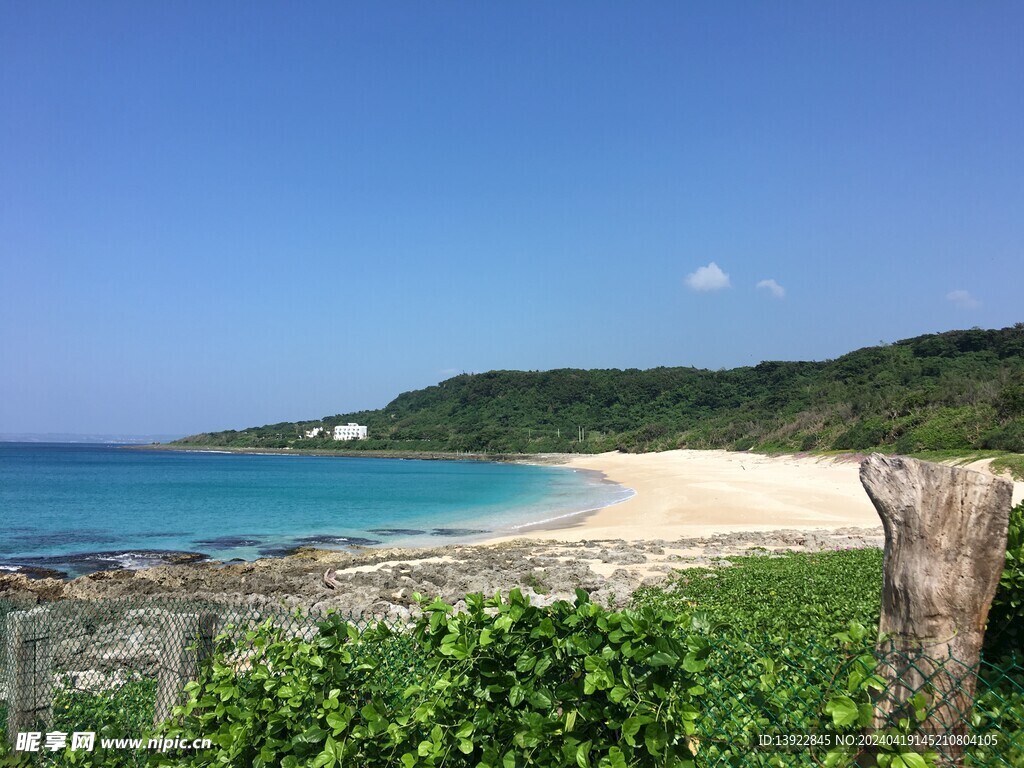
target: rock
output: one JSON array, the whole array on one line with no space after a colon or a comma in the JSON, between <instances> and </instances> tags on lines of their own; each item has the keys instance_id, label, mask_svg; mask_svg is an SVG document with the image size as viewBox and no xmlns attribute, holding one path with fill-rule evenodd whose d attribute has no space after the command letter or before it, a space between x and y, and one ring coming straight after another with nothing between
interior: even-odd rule
<instances>
[{"instance_id":1,"label":"rock","mask_svg":"<svg viewBox=\"0 0 1024 768\"><path fill-rule=\"evenodd\" d=\"M881 540L881 529L847 529L843 531L739 533L670 542L630 542L614 540L567 543L520 540L491 545L448 545L418 549L382 548L356 552L303 547L290 556L246 562L204 562L101 573L68 581L54 579L30 580L16 574L0 576L0 597L33 601L65 598L94 599L145 595L229 601L268 610L285 604L300 608L327 607L356 615L368 615L378 609L402 618L418 611L411 598L414 592L453 603L476 591L488 597L519 587L542 605L561 599L574 600L577 587L618 606L627 605L633 592L652 571L667 572L675 565L709 565L709 556L734 557L754 547L787 548L799 537L808 549L874 545ZM598 574L589 565L596 560L616 566L611 578ZM704 552L694 558L664 553L667 547ZM382 565L375 570L355 571L353 567ZM441 557L455 562L437 562Z\"/></svg>"}]
</instances>

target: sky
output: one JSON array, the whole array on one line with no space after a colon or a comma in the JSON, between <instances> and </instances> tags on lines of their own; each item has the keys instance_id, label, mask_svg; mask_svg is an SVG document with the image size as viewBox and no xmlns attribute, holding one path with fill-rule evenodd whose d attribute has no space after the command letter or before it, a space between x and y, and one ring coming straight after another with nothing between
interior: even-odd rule
<instances>
[{"instance_id":1,"label":"sky","mask_svg":"<svg viewBox=\"0 0 1024 768\"><path fill-rule=\"evenodd\" d=\"M767 360L824 360L866 346L949 329L1003 327L1024 320L1024 4L1017 2L515 2L89 2L0 1L0 432L180 434L306 419L385 405L398 394L465 372L563 368L735 367Z\"/></svg>"}]
</instances>

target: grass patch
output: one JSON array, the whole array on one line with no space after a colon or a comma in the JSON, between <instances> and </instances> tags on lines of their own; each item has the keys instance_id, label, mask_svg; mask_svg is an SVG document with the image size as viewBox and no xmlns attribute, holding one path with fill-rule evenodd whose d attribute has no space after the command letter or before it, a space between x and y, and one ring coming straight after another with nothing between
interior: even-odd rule
<instances>
[{"instance_id":1,"label":"grass patch","mask_svg":"<svg viewBox=\"0 0 1024 768\"><path fill-rule=\"evenodd\" d=\"M943 450L916 451L905 455L927 461L950 464L954 466L962 466L984 459L992 459L991 469L995 472L1009 472L1016 481L1024 481L1024 454L995 450L976 450L950 449ZM857 452L833 450L812 451L811 456L834 457L848 456ZM892 446L867 449L861 453L865 454L877 452L887 455L894 455L898 453Z\"/></svg>"},{"instance_id":2,"label":"grass patch","mask_svg":"<svg viewBox=\"0 0 1024 768\"><path fill-rule=\"evenodd\" d=\"M991 465L992 469L996 471L1006 471L1010 473L1015 480L1024 481L1024 455L1020 454L1004 454L994 459Z\"/></svg>"},{"instance_id":3,"label":"grass patch","mask_svg":"<svg viewBox=\"0 0 1024 768\"><path fill-rule=\"evenodd\" d=\"M781 556L755 555L733 559L731 568L699 568L680 571L663 586L642 588L633 595L637 607L648 605L685 612L704 612L715 622L739 632L753 632L766 639L789 643L811 637L827 637L846 628L851 620L869 627L877 626L880 609L882 554L880 549L853 549L810 554L800 553Z\"/></svg>"}]
</instances>

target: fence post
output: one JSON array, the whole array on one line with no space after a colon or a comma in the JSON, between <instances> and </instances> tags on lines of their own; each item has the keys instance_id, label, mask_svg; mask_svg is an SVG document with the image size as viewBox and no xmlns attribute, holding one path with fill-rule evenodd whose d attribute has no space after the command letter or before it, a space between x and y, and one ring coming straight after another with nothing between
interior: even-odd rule
<instances>
[{"instance_id":1,"label":"fence post","mask_svg":"<svg viewBox=\"0 0 1024 768\"><path fill-rule=\"evenodd\" d=\"M220 623L220 617L211 611L198 614L166 614L171 628L166 635L167 643L159 663L157 689L154 713L154 725L166 720L171 714L173 708L181 699L185 685L194 678L201 664L212 654L214 638Z\"/></svg>"},{"instance_id":2,"label":"fence post","mask_svg":"<svg viewBox=\"0 0 1024 768\"><path fill-rule=\"evenodd\" d=\"M1013 485L1005 480L977 472L901 457L873 455L861 462L860 479L882 521L885 535L881 615L878 672L888 685L875 703L874 729L889 727L911 710L910 697L925 690L930 700L921 734L952 736L966 734L969 725L979 660L989 608L1003 569ZM961 766L964 748L953 739L943 742L942 765Z\"/></svg>"},{"instance_id":3,"label":"fence post","mask_svg":"<svg viewBox=\"0 0 1024 768\"><path fill-rule=\"evenodd\" d=\"M208 611L199 614L199 629L198 644L196 648L196 667L197 671L213 654L215 647L215 639L221 626L221 617L217 613Z\"/></svg>"},{"instance_id":4,"label":"fence post","mask_svg":"<svg viewBox=\"0 0 1024 768\"><path fill-rule=\"evenodd\" d=\"M15 744L17 733L33 729L38 724L50 724L52 711L53 681L51 670L51 647L49 633L48 611L41 606L31 610L14 612L7 615L8 637L7 657L12 668L12 673L8 719L8 736L10 743Z\"/></svg>"},{"instance_id":5,"label":"fence post","mask_svg":"<svg viewBox=\"0 0 1024 768\"><path fill-rule=\"evenodd\" d=\"M167 612L167 621L171 626L166 634L166 644L159 664L157 688L154 715L154 724L158 724L169 717L194 669L194 662L190 649L195 643L199 635L199 618L197 614L178 614Z\"/></svg>"}]
</instances>

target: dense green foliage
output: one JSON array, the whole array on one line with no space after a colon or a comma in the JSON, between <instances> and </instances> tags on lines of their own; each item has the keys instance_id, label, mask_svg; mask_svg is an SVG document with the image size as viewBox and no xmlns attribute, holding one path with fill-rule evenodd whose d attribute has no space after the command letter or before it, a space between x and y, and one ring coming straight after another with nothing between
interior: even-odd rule
<instances>
[{"instance_id":1,"label":"dense green foliage","mask_svg":"<svg viewBox=\"0 0 1024 768\"><path fill-rule=\"evenodd\" d=\"M676 615L651 610L611 612L598 607L580 592L574 605L562 600L547 608L535 606L516 589L506 601L469 595L466 613L455 614L444 602L431 603L406 639L420 654L406 659L416 668L417 681L403 688L381 670L391 658L380 649L393 647L397 637L382 623L360 632L340 619L326 621L314 642L285 638L269 624L247 636L256 653L246 661L250 671L240 675L235 664L216 662L191 689L191 702L183 708L184 721L169 732L200 733L212 737L216 747L172 764L194 766L231 765L330 768L337 766L475 766L479 768L568 765L613 767L693 765L687 739L698 711L693 704L699 693L691 676L704 667L708 644L696 635L685 636Z\"/></svg>"},{"instance_id":2,"label":"dense green foliage","mask_svg":"<svg viewBox=\"0 0 1024 768\"><path fill-rule=\"evenodd\" d=\"M665 587L639 591L633 610L612 614L585 600L540 609L515 592L506 603L471 595L467 614L454 614L444 603L431 604L411 634L398 635L379 625L361 633L340 621L325 624L325 638L314 643L288 639L269 626L247 638L258 648L251 675L239 675L237 662L216 665L193 689L193 700L185 709L184 732L213 733L219 747L173 765L266 764L327 766L344 765L626 766L686 764L762 766L805 765L813 754L827 765L852 765L858 748L838 746L784 750L756 747L761 734L853 734L871 723L873 694L881 685L872 653L879 607L881 553L877 550L851 550L805 555L740 557L728 568L682 571ZM1024 692L1019 665L985 666L976 716L978 731L1020 741L1024 725ZM936 756L893 747L879 756L878 764L898 768L932 765ZM997 757L1021 758L1015 747L973 747L968 765L989 765ZM901 721L895 731L909 733L934 703L922 694L910 719ZM393 678L395 642L416 682Z\"/></svg>"},{"instance_id":3,"label":"dense green foliage","mask_svg":"<svg viewBox=\"0 0 1024 768\"><path fill-rule=\"evenodd\" d=\"M62 687L54 697L52 722L45 730L69 734L79 731L95 732L97 745L102 738L119 739L129 737L146 738L153 729L156 680L144 679L124 683L100 692L85 691ZM133 768L147 764L147 753L129 749L88 751L67 749L46 753L47 764L58 768L64 766L103 766L107 768ZM9 747L0 737L0 766L27 766L32 764L33 752L8 754ZM6 727L5 716L0 718L0 726Z\"/></svg>"},{"instance_id":4,"label":"dense green foliage","mask_svg":"<svg viewBox=\"0 0 1024 768\"><path fill-rule=\"evenodd\" d=\"M161 735L213 737L214 749L189 752L60 753L55 764L207 766L221 765L342 766L642 766L646 765L749 766L853 765L856 747L758 748L758 737L767 734L856 734L871 721L872 695L880 685L871 651L876 641L882 556L880 550L840 550L831 552L735 558L728 567L682 570L663 586L639 590L630 610L615 612L595 606L581 592L575 601L540 608L515 591L505 600L468 596L466 612L457 614L443 602L423 603L425 613L408 632L377 623L363 629L330 615L313 635L270 621L238 638L223 637L212 661L189 690L189 700ZM1000 648L987 647L973 717L975 734L998 734L998 746L978 745L970 749L966 766L1024 764L1024 667ZM63 692L55 705L55 724L68 730L89 722L110 736L145 735L152 712L152 683L139 682L99 695ZM1019 624L1020 544L1024 505L1015 508L1006 572L992 612L990 631L1001 621L1014 632ZM895 748L878 756L880 766L915 768L933 764L934 755L913 755ZM907 733L934 703L922 695L911 717L895 729Z\"/></svg>"},{"instance_id":5,"label":"dense green foliage","mask_svg":"<svg viewBox=\"0 0 1024 768\"><path fill-rule=\"evenodd\" d=\"M1012 655L1024 662L1024 502L1011 510L1004 570L991 607L985 641L985 652L991 656Z\"/></svg>"},{"instance_id":6,"label":"dense green foliage","mask_svg":"<svg viewBox=\"0 0 1024 768\"><path fill-rule=\"evenodd\" d=\"M119 739L127 736L140 737L152 731L156 688L156 681L151 679L130 682L97 694L84 691L64 690L55 697L52 730L70 733L77 731L95 731L97 742L103 738ZM132 750L108 751L103 756L103 764L109 768L129 768L146 764L145 755ZM92 763L92 754L68 750L54 756L54 766L88 765Z\"/></svg>"},{"instance_id":7,"label":"dense green foliage","mask_svg":"<svg viewBox=\"0 0 1024 768\"><path fill-rule=\"evenodd\" d=\"M180 442L191 445L337 450L476 451L495 453L643 451L681 447L779 451L887 449L907 453L929 450L983 449L1024 452L1024 323L999 330L966 330L921 336L884 346L864 348L827 362L764 362L756 366L717 371L695 369L504 371L461 375L422 390L402 394L383 409L337 415L317 421L279 424L191 436ZM331 427L352 421L369 426L369 440L347 441L303 437L305 430L318 426Z\"/></svg>"},{"instance_id":8,"label":"dense green foliage","mask_svg":"<svg viewBox=\"0 0 1024 768\"><path fill-rule=\"evenodd\" d=\"M790 646L807 640L827 638L846 629L850 621L876 628L879 620L882 567L882 551L877 549L851 549L811 554L793 554L780 557L754 556L738 558L727 568L696 568L679 571L662 586L642 588L634 594L634 604L678 611L702 611L714 622L734 632L754 636L761 642Z\"/></svg>"},{"instance_id":9,"label":"dense green foliage","mask_svg":"<svg viewBox=\"0 0 1024 768\"><path fill-rule=\"evenodd\" d=\"M834 724L867 723L874 658L867 652L875 643L880 607L882 551L867 549L777 557L757 556L736 559L730 568L681 570L665 586L642 589L633 596L635 605L687 611L721 624L716 630L731 640L728 644L715 643L708 666L715 671L698 728L707 733L719 732L721 756L738 759L739 764L758 764L729 746L742 740L740 735L763 732L766 714L786 732L799 733L828 724L822 721L821 702L825 700ZM1024 503L1012 510L1005 570L990 614L974 716L976 733L1000 733L1000 747L977 746L970 751L967 765L1024 765L1024 670L1021 666L1024 613ZM849 659L836 665L836 648L829 637L839 639ZM756 702L758 717L743 702ZM819 673L831 666L838 674L830 676ZM728 729L717 726L722 722L733 723ZM849 628L838 632L848 620Z\"/></svg>"},{"instance_id":10,"label":"dense green foliage","mask_svg":"<svg viewBox=\"0 0 1024 768\"><path fill-rule=\"evenodd\" d=\"M870 694L874 659L870 654L879 617L882 551L853 549L813 554L793 554L780 557L763 555L735 558L729 567L687 569L676 573L665 585L640 589L633 597L635 606L692 612L704 626L713 627L717 638L708 664L715 674L707 680L708 696L697 727L707 737L709 756L725 765L800 765L799 754L786 763L773 762L773 752L751 754L750 747L761 733L823 733L862 724L870 717ZM837 751L833 759L848 765L854 750Z\"/></svg>"}]
</instances>

